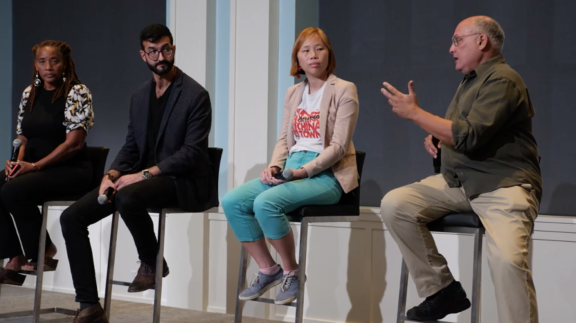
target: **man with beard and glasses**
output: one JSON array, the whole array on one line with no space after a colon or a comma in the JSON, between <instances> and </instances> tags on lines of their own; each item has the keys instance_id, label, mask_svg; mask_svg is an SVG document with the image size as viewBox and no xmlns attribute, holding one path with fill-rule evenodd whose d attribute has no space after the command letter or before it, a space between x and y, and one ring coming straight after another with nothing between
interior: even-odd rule
<instances>
[{"instance_id":1,"label":"man with beard and glasses","mask_svg":"<svg viewBox=\"0 0 576 323\"><path fill-rule=\"evenodd\" d=\"M133 236L141 264L137 275L129 287L128 292L139 292L154 288L158 244L147 208L179 207L185 211L198 212L218 205L216 187L212 177L208 153L208 137L211 126L211 105L208 91L174 65L175 47L171 33L166 26L154 24L143 29L140 35L141 57L153 73L152 79L146 82L132 95L126 141L107 173L102 178L101 185L65 210L60 219L65 240L76 294L76 301L80 303L80 310L73 323L95 322L103 323L108 321L99 302L93 259L88 233L88 226L97 222L118 210L124 222ZM109 188L113 189L106 204L100 205L97 198L106 192ZM162 275L167 277L169 270L165 260Z\"/></svg>"}]
</instances>

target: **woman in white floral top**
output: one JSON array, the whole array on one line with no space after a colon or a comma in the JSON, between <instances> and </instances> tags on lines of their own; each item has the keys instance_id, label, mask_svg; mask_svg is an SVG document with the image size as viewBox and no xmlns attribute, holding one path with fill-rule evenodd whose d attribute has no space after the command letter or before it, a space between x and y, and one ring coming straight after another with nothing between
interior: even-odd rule
<instances>
[{"instance_id":1,"label":"woman in white floral top","mask_svg":"<svg viewBox=\"0 0 576 323\"><path fill-rule=\"evenodd\" d=\"M90 92L77 76L69 45L60 41L46 40L32 47L33 58L33 83L24 90L18 112L17 129L17 137L21 144L16 162L6 161L4 178L0 180L0 259L10 258L4 269L0 267L0 283L18 285L22 285L26 277L18 272L35 270L42 217L37 205L49 200L74 199L84 194L89 188L92 178L92 165L87 156L85 141L88 131L93 125L92 97ZM45 270L55 270L57 263L55 259L56 248L47 234Z\"/></svg>"}]
</instances>

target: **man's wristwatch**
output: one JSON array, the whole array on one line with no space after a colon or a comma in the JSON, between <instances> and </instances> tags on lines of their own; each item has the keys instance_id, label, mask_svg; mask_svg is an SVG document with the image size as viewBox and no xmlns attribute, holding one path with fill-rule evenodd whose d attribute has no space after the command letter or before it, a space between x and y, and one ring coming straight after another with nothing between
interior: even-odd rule
<instances>
[{"instance_id":1,"label":"man's wristwatch","mask_svg":"<svg viewBox=\"0 0 576 323\"><path fill-rule=\"evenodd\" d=\"M153 176L152 175L149 170L150 169L145 169L143 170L142 171L142 177L144 180L149 179Z\"/></svg>"}]
</instances>

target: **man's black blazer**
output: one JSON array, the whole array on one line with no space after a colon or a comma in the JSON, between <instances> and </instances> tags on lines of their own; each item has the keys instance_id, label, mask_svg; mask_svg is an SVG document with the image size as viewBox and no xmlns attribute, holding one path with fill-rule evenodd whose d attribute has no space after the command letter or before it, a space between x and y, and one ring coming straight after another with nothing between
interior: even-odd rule
<instances>
[{"instance_id":1,"label":"man's black blazer","mask_svg":"<svg viewBox=\"0 0 576 323\"><path fill-rule=\"evenodd\" d=\"M209 95L206 89L176 67L176 73L160 127L155 148L156 164L162 172L161 176L167 176L175 180L179 207L186 211L199 212L218 205L216 184L211 170L208 152L208 139L211 126L211 105ZM148 126L150 93L155 83L151 80L142 85L132 96L130 106L128 132L125 143L110 168L125 174L129 174L139 172L145 167L144 163Z\"/></svg>"}]
</instances>

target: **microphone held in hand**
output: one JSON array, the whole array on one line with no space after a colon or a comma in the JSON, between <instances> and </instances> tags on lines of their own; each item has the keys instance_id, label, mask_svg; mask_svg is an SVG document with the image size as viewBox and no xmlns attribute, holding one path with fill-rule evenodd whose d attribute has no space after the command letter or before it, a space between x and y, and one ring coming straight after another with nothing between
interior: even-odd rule
<instances>
[{"instance_id":1,"label":"microphone held in hand","mask_svg":"<svg viewBox=\"0 0 576 323\"><path fill-rule=\"evenodd\" d=\"M22 143L20 139L15 139L13 142L13 148L11 157L10 161L15 162L17 161L18 156L20 148L20 147Z\"/></svg>"},{"instance_id":2,"label":"microphone held in hand","mask_svg":"<svg viewBox=\"0 0 576 323\"><path fill-rule=\"evenodd\" d=\"M13 142L13 147L12 154L10 160L12 162L16 162L18 159L19 152L22 141L19 139L15 139ZM11 165L10 169L11 169L10 173L7 175L10 176L16 172L19 167L19 165ZM9 180L9 178L6 179Z\"/></svg>"},{"instance_id":3,"label":"microphone held in hand","mask_svg":"<svg viewBox=\"0 0 576 323\"><path fill-rule=\"evenodd\" d=\"M102 195L98 196L98 198L97 199L99 204L103 205L109 201L114 191L115 190L111 187L108 187Z\"/></svg>"},{"instance_id":4,"label":"microphone held in hand","mask_svg":"<svg viewBox=\"0 0 576 323\"><path fill-rule=\"evenodd\" d=\"M282 175L286 180L290 180L293 176L293 170L291 169L285 169L284 171L283 169Z\"/></svg>"},{"instance_id":5,"label":"microphone held in hand","mask_svg":"<svg viewBox=\"0 0 576 323\"><path fill-rule=\"evenodd\" d=\"M293 176L293 170L291 169L285 169L281 172L277 172L274 176L275 178L283 180L290 180Z\"/></svg>"},{"instance_id":6,"label":"microphone held in hand","mask_svg":"<svg viewBox=\"0 0 576 323\"><path fill-rule=\"evenodd\" d=\"M437 174L441 172L441 150L442 149L438 148L439 141L440 142L438 138L432 137L432 142L434 146L437 150L437 157L435 158L433 158L433 162L434 172Z\"/></svg>"}]
</instances>

